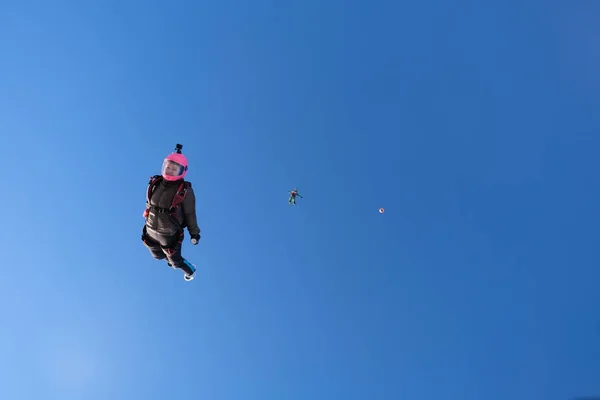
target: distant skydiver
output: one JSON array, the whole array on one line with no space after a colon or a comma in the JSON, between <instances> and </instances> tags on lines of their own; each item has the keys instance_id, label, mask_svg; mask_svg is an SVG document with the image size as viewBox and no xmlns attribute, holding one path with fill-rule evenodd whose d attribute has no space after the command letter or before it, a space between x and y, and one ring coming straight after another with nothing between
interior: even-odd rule
<instances>
[{"instance_id":1,"label":"distant skydiver","mask_svg":"<svg viewBox=\"0 0 600 400\"><path fill-rule=\"evenodd\" d=\"M287 192L290 193L290 198L289 196L288 204L293 204L295 207L296 205L296 197L303 198L300 194L299 196L298 190L296 187L294 190L290 191Z\"/></svg>"}]
</instances>

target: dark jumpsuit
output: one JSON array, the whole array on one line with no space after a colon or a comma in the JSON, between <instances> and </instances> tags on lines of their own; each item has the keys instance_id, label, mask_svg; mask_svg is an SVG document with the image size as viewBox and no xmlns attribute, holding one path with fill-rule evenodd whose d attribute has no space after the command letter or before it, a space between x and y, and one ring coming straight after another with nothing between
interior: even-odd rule
<instances>
[{"instance_id":1,"label":"dark jumpsuit","mask_svg":"<svg viewBox=\"0 0 600 400\"><path fill-rule=\"evenodd\" d=\"M174 197L182 181L168 181L161 179L155 187L151 195L148 213L143 229L142 240L154 258L158 260L166 259L171 266L183 270L186 274L191 275L195 272L195 267L182 257L181 250L184 237L184 228L187 228L191 238L200 238L200 229L197 223L195 194L190 184L183 203L178 207L175 220L167 211L171 206Z\"/></svg>"},{"instance_id":2,"label":"dark jumpsuit","mask_svg":"<svg viewBox=\"0 0 600 400\"><path fill-rule=\"evenodd\" d=\"M288 201L289 204L293 204L296 205L296 196L297 196L301 198L303 197L295 190L290 192L290 197Z\"/></svg>"}]
</instances>

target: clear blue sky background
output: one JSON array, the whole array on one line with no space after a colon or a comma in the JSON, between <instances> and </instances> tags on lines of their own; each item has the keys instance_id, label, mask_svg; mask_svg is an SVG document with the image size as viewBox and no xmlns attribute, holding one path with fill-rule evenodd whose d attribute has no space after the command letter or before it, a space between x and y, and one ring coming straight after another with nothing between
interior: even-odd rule
<instances>
[{"instance_id":1,"label":"clear blue sky background","mask_svg":"<svg viewBox=\"0 0 600 400\"><path fill-rule=\"evenodd\" d=\"M5 173L1 191L3 257L0 284L0 399L120 400L192 399L223 400L440 400L555 400L600 393L599 178L600 5L592 1L528 4L524 2L344 2L340 0L171 2L123 1L81 2L3 1L0 6L0 111L1 153ZM146 184L178 142L183 144L196 194L202 242L194 248L187 238L183 254L199 267L197 279L187 284L179 273L152 259L140 240ZM297 185L304 197L296 208L287 205L287 191Z\"/></svg>"}]
</instances>

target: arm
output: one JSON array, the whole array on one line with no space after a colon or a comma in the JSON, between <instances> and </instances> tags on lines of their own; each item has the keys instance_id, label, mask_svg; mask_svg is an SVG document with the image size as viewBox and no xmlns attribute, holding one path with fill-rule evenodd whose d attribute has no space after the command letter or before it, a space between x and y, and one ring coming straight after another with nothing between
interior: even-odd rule
<instances>
[{"instance_id":1,"label":"arm","mask_svg":"<svg viewBox=\"0 0 600 400\"><path fill-rule=\"evenodd\" d=\"M184 201L182 205L182 209L189 234L193 237L198 235L200 235L200 229L197 222L196 209L196 201L195 194L191 186L190 186L188 190Z\"/></svg>"}]
</instances>

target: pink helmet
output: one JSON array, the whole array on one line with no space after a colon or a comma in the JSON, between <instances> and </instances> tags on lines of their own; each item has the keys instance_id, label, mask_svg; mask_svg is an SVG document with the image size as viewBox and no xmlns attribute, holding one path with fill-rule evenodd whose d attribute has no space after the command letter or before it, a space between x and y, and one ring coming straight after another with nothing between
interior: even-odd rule
<instances>
[{"instance_id":1,"label":"pink helmet","mask_svg":"<svg viewBox=\"0 0 600 400\"><path fill-rule=\"evenodd\" d=\"M167 156L164 160L161 173L164 179L170 181L176 181L184 178L187 172L188 168L188 163L187 159L181 152L181 148L182 146L178 144L175 152Z\"/></svg>"}]
</instances>

